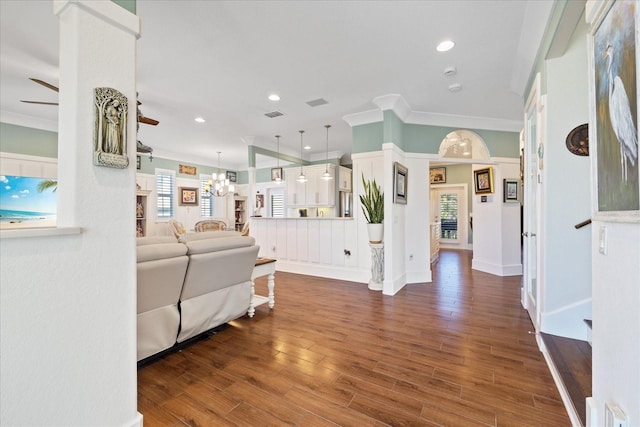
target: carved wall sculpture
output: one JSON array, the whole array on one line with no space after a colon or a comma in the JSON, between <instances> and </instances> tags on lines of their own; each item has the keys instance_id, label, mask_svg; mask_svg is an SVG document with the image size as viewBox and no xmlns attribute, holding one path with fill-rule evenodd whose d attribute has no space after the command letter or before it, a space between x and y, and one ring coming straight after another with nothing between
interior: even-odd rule
<instances>
[{"instance_id":1,"label":"carved wall sculpture","mask_svg":"<svg viewBox=\"0 0 640 427\"><path fill-rule=\"evenodd\" d=\"M95 112L94 149L94 165L116 168L126 168L129 163L127 153L127 134L128 102L127 97L120 92L112 88L94 88L94 95Z\"/></svg>"}]
</instances>

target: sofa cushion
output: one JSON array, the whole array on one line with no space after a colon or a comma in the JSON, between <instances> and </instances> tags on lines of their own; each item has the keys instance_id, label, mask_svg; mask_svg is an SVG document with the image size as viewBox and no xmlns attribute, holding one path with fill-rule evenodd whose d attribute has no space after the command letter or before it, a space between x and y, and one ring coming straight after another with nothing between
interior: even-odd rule
<instances>
[{"instance_id":1,"label":"sofa cushion","mask_svg":"<svg viewBox=\"0 0 640 427\"><path fill-rule=\"evenodd\" d=\"M200 254L205 253L222 251L237 248L252 246L256 243L254 237L237 235L232 237L221 238L191 241L185 243L188 249L188 255ZM222 232L214 232L218 234Z\"/></svg>"},{"instance_id":2,"label":"sofa cushion","mask_svg":"<svg viewBox=\"0 0 640 427\"><path fill-rule=\"evenodd\" d=\"M159 244L152 244L140 246L137 247L137 261L138 263L155 260L184 256L187 252L187 248L184 244L178 243L163 243Z\"/></svg>"},{"instance_id":3,"label":"sofa cushion","mask_svg":"<svg viewBox=\"0 0 640 427\"><path fill-rule=\"evenodd\" d=\"M185 243L192 241L203 240L217 238L228 237L241 236L241 233L236 231L206 231L200 232L189 233L182 235L179 239L180 242Z\"/></svg>"},{"instance_id":4,"label":"sofa cushion","mask_svg":"<svg viewBox=\"0 0 640 427\"><path fill-rule=\"evenodd\" d=\"M173 236L149 236L145 237L137 237L136 242L137 246L166 243L176 243L179 241Z\"/></svg>"}]
</instances>

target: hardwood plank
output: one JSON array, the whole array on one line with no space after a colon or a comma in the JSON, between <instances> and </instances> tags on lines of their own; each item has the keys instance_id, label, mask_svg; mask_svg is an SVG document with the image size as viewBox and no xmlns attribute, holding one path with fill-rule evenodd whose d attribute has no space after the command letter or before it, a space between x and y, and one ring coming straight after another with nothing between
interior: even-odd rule
<instances>
[{"instance_id":1,"label":"hardwood plank","mask_svg":"<svg viewBox=\"0 0 640 427\"><path fill-rule=\"evenodd\" d=\"M252 319L245 316L233 321L210 336L186 346L178 352L166 355L138 369L138 410L144 415L145 425L178 426L194 425L237 426L369 426L373 427L413 425L444 426L566 426L570 424L552 378L532 336L528 333L532 328L528 315L520 306L520 278L495 276L471 270L471 252L443 250L439 261L433 265L433 283L408 285L392 297L368 290L365 284L278 272L276 291L277 305L273 311L261 305ZM256 280L257 293L266 292L266 277Z\"/></svg>"}]
</instances>

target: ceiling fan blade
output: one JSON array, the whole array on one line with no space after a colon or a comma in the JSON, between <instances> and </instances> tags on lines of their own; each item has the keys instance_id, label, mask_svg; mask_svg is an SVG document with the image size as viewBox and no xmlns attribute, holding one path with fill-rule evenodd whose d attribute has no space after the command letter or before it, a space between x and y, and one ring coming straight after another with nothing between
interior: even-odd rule
<instances>
[{"instance_id":1,"label":"ceiling fan blade","mask_svg":"<svg viewBox=\"0 0 640 427\"><path fill-rule=\"evenodd\" d=\"M159 124L159 121L146 117L139 115L138 118L138 122L155 126Z\"/></svg>"},{"instance_id":2,"label":"ceiling fan blade","mask_svg":"<svg viewBox=\"0 0 640 427\"><path fill-rule=\"evenodd\" d=\"M60 92L59 91L58 87L52 85L39 79L33 78L28 78L31 80L35 82L56 92Z\"/></svg>"},{"instance_id":3,"label":"ceiling fan blade","mask_svg":"<svg viewBox=\"0 0 640 427\"><path fill-rule=\"evenodd\" d=\"M21 100L21 102L33 104L51 105L60 105L56 102L45 102L33 101Z\"/></svg>"}]
</instances>

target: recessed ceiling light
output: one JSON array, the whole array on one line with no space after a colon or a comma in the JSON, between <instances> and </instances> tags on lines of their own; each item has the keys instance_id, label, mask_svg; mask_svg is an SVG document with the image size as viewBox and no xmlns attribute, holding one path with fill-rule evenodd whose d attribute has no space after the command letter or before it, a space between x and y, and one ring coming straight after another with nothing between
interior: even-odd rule
<instances>
[{"instance_id":1,"label":"recessed ceiling light","mask_svg":"<svg viewBox=\"0 0 640 427\"><path fill-rule=\"evenodd\" d=\"M440 52L445 52L451 50L455 45L456 44L452 41L450 40L447 40L443 41L439 44L438 45L436 49Z\"/></svg>"},{"instance_id":2,"label":"recessed ceiling light","mask_svg":"<svg viewBox=\"0 0 640 427\"><path fill-rule=\"evenodd\" d=\"M462 89L462 85L458 83L455 83L448 86L448 90L452 92L457 92L461 90Z\"/></svg>"},{"instance_id":3,"label":"recessed ceiling light","mask_svg":"<svg viewBox=\"0 0 640 427\"><path fill-rule=\"evenodd\" d=\"M204 123L207 121L202 117L199 116L195 118L195 121L199 123Z\"/></svg>"},{"instance_id":4,"label":"recessed ceiling light","mask_svg":"<svg viewBox=\"0 0 640 427\"><path fill-rule=\"evenodd\" d=\"M305 150L310 150L311 148L311 146L307 146L309 145L305 146L304 147Z\"/></svg>"},{"instance_id":5,"label":"recessed ceiling light","mask_svg":"<svg viewBox=\"0 0 640 427\"><path fill-rule=\"evenodd\" d=\"M274 101L278 101L280 100L280 96L276 94L270 94L268 97L269 100Z\"/></svg>"}]
</instances>

